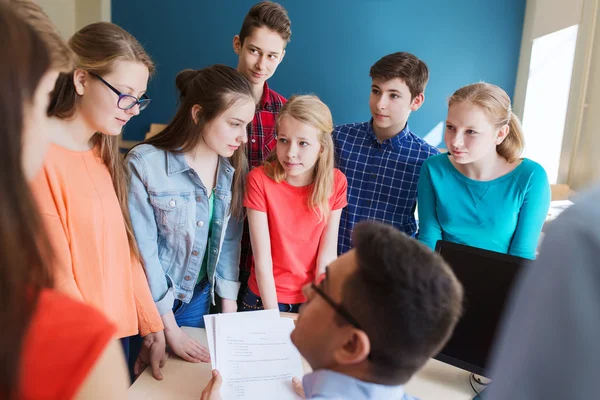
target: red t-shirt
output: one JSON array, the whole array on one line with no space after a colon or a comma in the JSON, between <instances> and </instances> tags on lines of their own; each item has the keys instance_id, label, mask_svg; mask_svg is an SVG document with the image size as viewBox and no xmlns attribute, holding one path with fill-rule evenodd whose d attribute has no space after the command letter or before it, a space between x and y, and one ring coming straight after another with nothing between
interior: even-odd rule
<instances>
[{"instance_id":1,"label":"red t-shirt","mask_svg":"<svg viewBox=\"0 0 600 400\"><path fill-rule=\"evenodd\" d=\"M244 203L245 207L267 213L274 278L278 302L292 304L301 303L306 300L301 291L303 286L315 279L319 244L327 223L308 207L308 199L313 186L295 187L284 181L278 183L268 177L262 166L252 170L247 177L247 190ZM340 170L334 168L334 187L329 202L332 211L344 208L347 204L347 179ZM253 264L248 284L250 290L260 296Z\"/></svg>"},{"instance_id":2,"label":"red t-shirt","mask_svg":"<svg viewBox=\"0 0 600 400\"><path fill-rule=\"evenodd\" d=\"M31 399L70 399L75 395L100 356L116 333L116 327L105 318L98 310L52 290L43 290L40 295L37 307L33 315L27 335L23 343L20 378L21 400Z\"/></svg>"}]
</instances>

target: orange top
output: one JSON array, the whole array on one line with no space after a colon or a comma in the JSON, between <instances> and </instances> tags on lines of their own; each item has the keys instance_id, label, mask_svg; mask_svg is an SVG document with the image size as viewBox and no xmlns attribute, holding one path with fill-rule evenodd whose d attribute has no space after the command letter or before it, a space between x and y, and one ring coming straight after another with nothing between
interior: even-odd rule
<instances>
[{"instance_id":1,"label":"orange top","mask_svg":"<svg viewBox=\"0 0 600 400\"><path fill-rule=\"evenodd\" d=\"M81 385L112 338L116 329L101 313L86 305L71 299L55 291L47 289L41 292L36 309L32 317L28 332L24 340L21 360L19 384L22 399L70 399L77 393Z\"/></svg>"},{"instance_id":2,"label":"orange top","mask_svg":"<svg viewBox=\"0 0 600 400\"><path fill-rule=\"evenodd\" d=\"M247 178L247 188L244 205L248 208L267 213L271 250L273 272L278 302L294 304L307 301L301 290L304 285L314 280L316 273L318 251L322 236L326 228L326 221L308 207L308 201L313 185L295 187L284 181L278 183L266 175L263 166L251 170ZM344 208L347 204L347 179L340 170L334 168L334 187L328 202L332 211ZM253 263L248 283L250 290L260 297L254 264Z\"/></svg>"},{"instance_id":3,"label":"orange top","mask_svg":"<svg viewBox=\"0 0 600 400\"><path fill-rule=\"evenodd\" d=\"M117 337L127 337L139 333L143 336L163 329L163 324L150 292L145 274L139 260L132 256L129 247L124 220L109 171L94 150L75 152L53 145L47 154L43 169L33 182L32 189L37 199L55 253L54 270L56 289L96 307L118 326Z\"/></svg>"}]
</instances>

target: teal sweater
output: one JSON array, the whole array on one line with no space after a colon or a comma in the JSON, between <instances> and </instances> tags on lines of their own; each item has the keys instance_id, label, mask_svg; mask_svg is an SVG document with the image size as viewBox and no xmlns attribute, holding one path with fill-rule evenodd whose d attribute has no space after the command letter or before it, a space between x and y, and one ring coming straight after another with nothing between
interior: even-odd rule
<instances>
[{"instance_id":1,"label":"teal sweater","mask_svg":"<svg viewBox=\"0 0 600 400\"><path fill-rule=\"evenodd\" d=\"M453 166L446 153L429 158L423 163L418 184L418 202L419 228L418 239L434 250L437 240L445 240L470 246L531 259L535 259L535 254L542 227L546 218L550 202L550 188L546 172L540 164L528 159L523 159L520 165L508 174L490 181L477 181L466 177Z\"/></svg>"}]
</instances>

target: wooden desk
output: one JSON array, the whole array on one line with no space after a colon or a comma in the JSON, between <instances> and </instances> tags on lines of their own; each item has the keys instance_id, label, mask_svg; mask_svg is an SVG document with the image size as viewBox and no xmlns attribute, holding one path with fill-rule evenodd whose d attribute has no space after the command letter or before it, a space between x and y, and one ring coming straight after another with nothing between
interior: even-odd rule
<instances>
[{"instance_id":1,"label":"wooden desk","mask_svg":"<svg viewBox=\"0 0 600 400\"><path fill-rule=\"evenodd\" d=\"M147 368L128 390L128 399L133 400L160 400L165 399L198 400L211 375L211 363L189 363L175 356L170 357L162 371L164 378L161 382L154 379L151 374L151 370ZM424 400L471 400L474 394L469 384L469 372L454 367L432 359L406 384L406 393ZM207 346L206 334L204 329L183 327L183 330L203 345ZM309 365L303 360L304 372L308 374L311 370ZM282 313L282 316L295 318L295 314Z\"/></svg>"}]
</instances>

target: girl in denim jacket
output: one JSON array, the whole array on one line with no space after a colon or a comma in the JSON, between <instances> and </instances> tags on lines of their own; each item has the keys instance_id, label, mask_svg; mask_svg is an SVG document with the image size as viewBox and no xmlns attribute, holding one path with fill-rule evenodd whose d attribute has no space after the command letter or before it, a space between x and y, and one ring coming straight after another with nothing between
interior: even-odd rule
<instances>
[{"instance_id":1,"label":"girl in denim jacket","mask_svg":"<svg viewBox=\"0 0 600 400\"><path fill-rule=\"evenodd\" d=\"M243 217L243 196L245 177L248 169L244 146L247 141L246 127L253 119L255 107L250 84L244 77L233 69L223 65L215 65L199 70L184 70L177 75L176 85L180 95L180 106L174 118L163 131L130 151L126 159L130 174L129 205L134 232L153 297L164 323L167 345L187 362L209 361L208 350L183 332L179 326L204 327L203 316L209 312L210 302L214 304L215 292L221 297L222 312L236 312L237 305L240 246Z\"/></svg>"}]
</instances>

